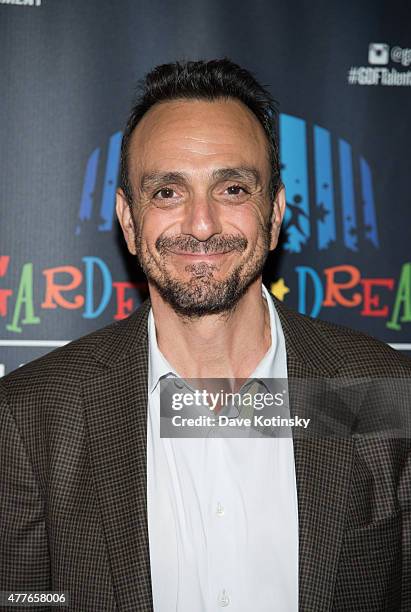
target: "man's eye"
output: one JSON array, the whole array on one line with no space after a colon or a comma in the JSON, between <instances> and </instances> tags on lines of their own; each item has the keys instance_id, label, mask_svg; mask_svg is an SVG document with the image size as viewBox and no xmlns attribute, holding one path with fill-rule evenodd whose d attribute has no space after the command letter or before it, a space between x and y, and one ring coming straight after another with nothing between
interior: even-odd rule
<instances>
[{"instance_id":1,"label":"man's eye","mask_svg":"<svg viewBox=\"0 0 411 612\"><path fill-rule=\"evenodd\" d=\"M154 198L161 199L168 199L172 198L175 193L173 189L169 188L163 188L159 190L154 194Z\"/></svg>"},{"instance_id":2,"label":"man's eye","mask_svg":"<svg viewBox=\"0 0 411 612\"><path fill-rule=\"evenodd\" d=\"M243 193L248 194L249 192L245 189L242 187L238 185L232 185L227 188L227 192L231 195L240 195Z\"/></svg>"}]
</instances>

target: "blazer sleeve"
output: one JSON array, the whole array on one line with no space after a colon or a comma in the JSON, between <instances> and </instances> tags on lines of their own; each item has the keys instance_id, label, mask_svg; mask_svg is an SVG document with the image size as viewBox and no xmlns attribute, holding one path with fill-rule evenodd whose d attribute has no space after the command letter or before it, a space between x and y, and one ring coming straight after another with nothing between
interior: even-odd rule
<instances>
[{"instance_id":1,"label":"blazer sleeve","mask_svg":"<svg viewBox=\"0 0 411 612\"><path fill-rule=\"evenodd\" d=\"M407 456L401 476L400 482L399 495L402 512L402 589L401 612L406 612L411 610L411 439L408 437L408 451Z\"/></svg>"},{"instance_id":2,"label":"blazer sleeve","mask_svg":"<svg viewBox=\"0 0 411 612\"><path fill-rule=\"evenodd\" d=\"M0 381L0 498L1 502L0 521L0 591L33 590L49 590L51 580L48 544L46 527L45 506L33 468L23 441L19 433L16 422L8 405L4 384Z\"/></svg>"}]
</instances>

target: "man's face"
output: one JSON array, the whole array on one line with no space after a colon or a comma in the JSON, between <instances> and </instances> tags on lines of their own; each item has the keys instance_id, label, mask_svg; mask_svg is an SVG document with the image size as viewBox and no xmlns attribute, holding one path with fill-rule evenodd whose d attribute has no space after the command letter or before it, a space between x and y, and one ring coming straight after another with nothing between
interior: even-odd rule
<instances>
[{"instance_id":1,"label":"man's face","mask_svg":"<svg viewBox=\"0 0 411 612\"><path fill-rule=\"evenodd\" d=\"M117 212L130 252L136 254L147 277L151 291L158 292L179 314L194 317L231 310L254 281L260 276L269 250L275 248L285 205L284 189L278 193L275 202L271 202L269 193L270 169L267 138L258 120L242 103L235 100L204 101L178 100L154 105L143 118L132 134L129 150L129 174L133 197L132 214L121 189L117 197Z\"/></svg>"}]
</instances>

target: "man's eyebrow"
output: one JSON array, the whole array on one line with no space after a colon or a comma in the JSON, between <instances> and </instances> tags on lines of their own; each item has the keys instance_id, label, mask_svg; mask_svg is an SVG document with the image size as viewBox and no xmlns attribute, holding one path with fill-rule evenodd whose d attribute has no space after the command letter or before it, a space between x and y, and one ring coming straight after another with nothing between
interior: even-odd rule
<instances>
[{"instance_id":1,"label":"man's eyebrow","mask_svg":"<svg viewBox=\"0 0 411 612\"><path fill-rule=\"evenodd\" d=\"M148 173L142 175L140 182L140 187L142 191L146 191L160 184L171 183L180 183L188 180L188 176L184 173L180 172L154 172Z\"/></svg>"},{"instance_id":2,"label":"man's eyebrow","mask_svg":"<svg viewBox=\"0 0 411 612\"><path fill-rule=\"evenodd\" d=\"M257 169L253 167L248 167L243 166L239 167L233 167L218 169L213 171L212 175L214 180L243 180L260 184L261 182L261 177L260 173Z\"/></svg>"}]
</instances>

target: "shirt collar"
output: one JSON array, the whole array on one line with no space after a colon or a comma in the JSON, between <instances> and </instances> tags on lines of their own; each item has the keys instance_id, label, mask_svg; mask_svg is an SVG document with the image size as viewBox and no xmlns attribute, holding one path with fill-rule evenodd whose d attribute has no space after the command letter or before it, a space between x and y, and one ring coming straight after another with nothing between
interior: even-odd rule
<instances>
[{"instance_id":1,"label":"shirt collar","mask_svg":"<svg viewBox=\"0 0 411 612\"><path fill-rule=\"evenodd\" d=\"M278 343L278 338L277 340L279 322L277 320L278 315L276 313L273 301L270 294L263 283L262 285L262 293L267 303L269 311L269 319L271 335L271 344L268 350L262 359L257 365L255 369L249 378L274 378L274 367L276 359Z\"/></svg>"},{"instance_id":2,"label":"shirt collar","mask_svg":"<svg viewBox=\"0 0 411 612\"><path fill-rule=\"evenodd\" d=\"M153 393L161 378L169 376L180 377L166 359L160 350L157 343L155 324L152 308L150 308L148 319L149 360L149 373L148 377L149 387L149 394ZM267 352L255 369L249 378L273 378L275 375L275 368L277 353L279 328L280 324L271 295L262 283L262 294L268 305L271 336L271 344Z\"/></svg>"},{"instance_id":3,"label":"shirt collar","mask_svg":"<svg viewBox=\"0 0 411 612\"><path fill-rule=\"evenodd\" d=\"M148 330L149 352L149 372L148 376L149 388L149 394L153 393L160 379L170 375L178 377L178 375L166 359L160 350L157 343L155 324L152 308L150 308L148 319Z\"/></svg>"}]
</instances>

